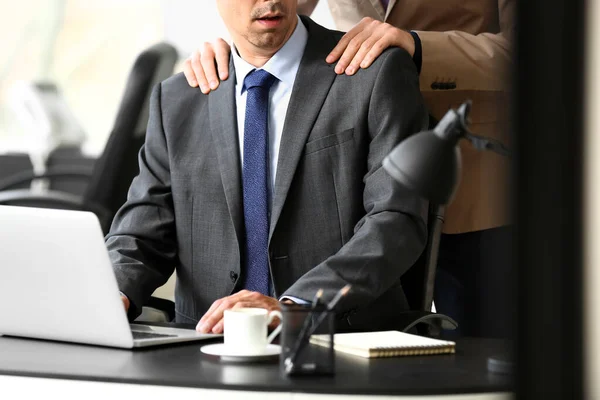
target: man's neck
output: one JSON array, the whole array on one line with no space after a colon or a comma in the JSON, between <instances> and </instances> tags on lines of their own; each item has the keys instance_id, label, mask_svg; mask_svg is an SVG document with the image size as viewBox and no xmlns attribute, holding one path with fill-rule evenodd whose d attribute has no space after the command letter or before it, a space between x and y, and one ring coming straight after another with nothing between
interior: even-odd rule
<instances>
[{"instance_id":1,"label":"man's neck","mask_svg":"<svg viewBox=\"0 0 600 400\"><path fill-rule=\"evenodd\" d=\"M236 45L236 48L241 58L250 64L257 68L263 67L269 60L279 49L278 48L270 52L252 51L248 51L245 49L243 49Z\"/></svg>"}]
</instances>

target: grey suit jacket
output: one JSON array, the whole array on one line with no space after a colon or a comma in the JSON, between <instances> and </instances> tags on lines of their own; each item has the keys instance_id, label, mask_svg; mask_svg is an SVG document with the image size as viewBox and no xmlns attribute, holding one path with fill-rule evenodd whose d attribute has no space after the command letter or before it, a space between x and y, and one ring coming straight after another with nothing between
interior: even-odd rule
<instances>
[{"instance_id":1,"label":"grey suit jacket","mask_svg":"<svg viewBox=\"0 0 600 400\"><path fill-rule=\"evenodd\" d=\"M394 183L381 166L383 158L405 137L426 127L427 115L419 90L418 76L412 58L402 49L387 50L371 67L352 76L337 76L325 59L342 34L328 30L303 17L309 36L291 97L282 135L271 216L269 246L271 276L276 296L287 295L310 300L319 288L324 289L324 300L330 300L340 288L349 283L353 288L339 305L339 327L353 329L381 329L394 326L394 315L408 307L399 279L416 261L426 242L427 203ZM218 89L206 95L188 85L180 73L158 85L153 92L145 146L139 152L140 173L132 182L127 201L115 217L106 241L120 288L133 303L131 317L135 316L153 291L177 271L176 312L178 322L196 323L215 300L238 291L242 276L244 234L241 175L234 92L235 78L222 82Z\"/></svg>"}]
</instances>

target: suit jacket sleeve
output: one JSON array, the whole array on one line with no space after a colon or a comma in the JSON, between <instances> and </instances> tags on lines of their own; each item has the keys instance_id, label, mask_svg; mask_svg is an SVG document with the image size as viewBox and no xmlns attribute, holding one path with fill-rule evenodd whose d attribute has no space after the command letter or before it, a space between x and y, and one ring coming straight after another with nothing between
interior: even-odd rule
<instances>
[{"instance_id":1,"label":"suit jacket sleeve","mask_svg":"<svg viewBox=\"0 0 600 400\"><path fill-rule=\"evenodd\" d=\"M156 288L164 284L173 272L177 259L174 219L174 213L171 189L168 151L161 117L161 83L153 91L150 102L150 113L145 143L139 153L139 161L140 173L132 182L128 195L128 199L116 215L106 240L108 251L117 279L120 291L126 294L132 304L129 314L131 319L140 314L141 308Z\"/></svg>"},{"instance_id":2,"label":"suit jacket sleeve","mask_svg":"<svg viewBox=\"0 0 600 400\"><path fill-rule=\"evenodd\" d=\"M381 67L372 90L367 117L370 140L367 161L367 171L364 177L363 205L366 213L355 226L353 235L338 252L306 273L287 290L284 295L310 300L320 288L324 289L323 299L328 301L346 284L352 284L351 291L340 305L339 312L357 308L370 303L398 282L402 274L415 263L424 248L426 241L427 202L396 183L382 167L382 161L397 143L412 133L418 132L427 127L427 114L419 90L417 71L408 53L399 49L391 49L381 56Z\"/></svg>"},{"instance_id":3,"label":"suit jacket sleeve","mask_svg":"<svg viewBox=\"0 0 600 400\"><path fill-rule=\"evenodd\" d=\"M443 32L415 30L421 39L422 51L421 90L430 92L432 82L456 82L458 90L506 91L506 76L510 72L511 58L511 42L514 31L514 24L515 0L498 0L500 33L483 33L475 35L460 31L449 31Z\"/></svg>"}]
</instances>

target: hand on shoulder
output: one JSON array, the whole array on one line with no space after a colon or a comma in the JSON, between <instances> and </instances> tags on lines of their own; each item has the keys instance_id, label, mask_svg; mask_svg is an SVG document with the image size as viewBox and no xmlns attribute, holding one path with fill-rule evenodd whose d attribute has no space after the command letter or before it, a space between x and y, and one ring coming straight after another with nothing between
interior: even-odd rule
<instances>
[{"instance_id":1,"label":"hand on shoulder","mask_svg":"<svg viewBox=\"0 0 600 400\"><path fill-rule=\"evenodd\" d=\"M367 68L381 55L383 51L390 47L399 47L404 49L413 57L415 50L415 44L414 39L410 33L387 23L382 22L369 17L365 17L349 31L345 34L326 59L329 64L339 60L335 68L336 74L343 74L352 75L357 72L359 68Z\"/></svg>"},{"instance_id":2,"label":"hand on shoulder","mask_svg":"<svg viewBox=\"0 0 600 400\"><path fill-rule=\"evenodd\" d=\"M384 50L390 47L399 47L404 49L413 57L415 50L415 44L414 39L410 33L383 22L366 17L345 34L326 59L329 64L338 61L334 71L339 74L353 75L361 68L368 68L376 58L380 56ZM221 80L226 80L229 76L229 59L231 48L223 39L219 38L213 42L205 42L200 50L195 50L184 62L183 71L189 85L193 87L199 87L202 92L206 94L218 87Z\"/></svg>"},{"instance_id":3,"label":"hand on shoulder","mask_svg":"<svg viewBox=\"0 0 600 400\"><path fill-rule=\"evenodd\" d=\"M221 80L226 80L229 76L229 57L231 50L230 46L223 39L219 38L212 43L208 42L204 43L201 50L196 50L184 61L183 70L184 74L190 86L195 87L199 86L201 91L206 94L218 87Z\"/></svg>"}]
</instances>

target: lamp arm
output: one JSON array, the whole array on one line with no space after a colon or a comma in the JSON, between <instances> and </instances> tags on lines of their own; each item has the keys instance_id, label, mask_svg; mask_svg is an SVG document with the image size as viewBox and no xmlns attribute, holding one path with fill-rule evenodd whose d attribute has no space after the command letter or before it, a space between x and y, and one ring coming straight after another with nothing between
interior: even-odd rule
<instances>
[{"instance_id":1,"label":"lamp arm","mask_svg":"<svg viewBox=\"0 0 600 400\"><path fill-rule=\"evenodd\" d=\"M506 146L499 141L489 138L473 134L469 129L470 121L469 116L472 104L472 100L466 100L456 111L452 109L447 112L443 119L448 119L449 123L447 121L446 125L454 124L451 128L459 138L464 138L470 142L478 150L488 150L509 158L512 158L512 153ZM442 125L442 131L445 127L441 123L437 125ZM445 136L448 136L447 132Z\"/></svg>"},{"instance_id":2,"label":"lamp arm","mask_svg":"<svg viewBox=\"0 0 600 400\"><path fill-rule=\"evenodd\" d=\"M467 140L478 150L488 150L509 158L512 158L512 154L510 150L504 144L499 141L489 138L473 134L472 132L466 131L463 137Z\"/></svg>"}]
</instances>

